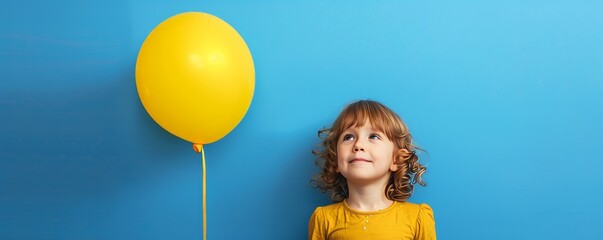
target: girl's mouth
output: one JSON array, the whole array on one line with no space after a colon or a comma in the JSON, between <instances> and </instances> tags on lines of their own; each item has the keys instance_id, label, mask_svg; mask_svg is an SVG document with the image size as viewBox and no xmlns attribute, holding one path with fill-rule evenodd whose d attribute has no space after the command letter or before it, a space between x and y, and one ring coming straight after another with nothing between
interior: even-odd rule
<instances>
[{"instance_id":1,"label":"girl's mouth","mask_svg":"<svg viewBox=\"0 0 603 240\"><path fill-rule=\"evenodd\" d=\"M371 161L366 159L360 158L355 158L350 161L348 162L351 163L360 163L365 162L369 163L373 161Z\"/></svg>"}]
</instances>

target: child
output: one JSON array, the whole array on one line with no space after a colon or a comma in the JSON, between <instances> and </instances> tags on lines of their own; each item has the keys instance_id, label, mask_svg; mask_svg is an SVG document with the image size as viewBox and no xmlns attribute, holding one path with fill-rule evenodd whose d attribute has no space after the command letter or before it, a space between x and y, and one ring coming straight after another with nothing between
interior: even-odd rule
<instances>
[{"instance_id":1,"label":"child","mask_svg":"<svg viewBox=\"0 0 603 240\"><path fill-rule=\"evenodd\" d=\"M410 133L398 115L382 104L371 100L361 100L348 105L340 114L331 128L318 131L319 137L323 139L321 152L314 149L313 153L318 156L317 163L323 170L312 183L324 192L332 192L331 199L336 203L323 207L316 208L309 222L308 239L313 240L322 239L345 240L364 239L376 240L383 239L436 239L435 224L432 209L426 204L417 204L405 202L412 194L414 182L426 186L421 177L427 168L419 164Z\"/></svg>"}]
</instances>

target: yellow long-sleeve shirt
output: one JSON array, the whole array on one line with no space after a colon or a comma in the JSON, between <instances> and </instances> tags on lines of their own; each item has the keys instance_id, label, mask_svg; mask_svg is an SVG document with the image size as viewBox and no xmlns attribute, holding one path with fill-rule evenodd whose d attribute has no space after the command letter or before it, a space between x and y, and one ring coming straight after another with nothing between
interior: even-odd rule
<instances>
[{"instance_id":1,"label":"yellow long-sleeve shirt","mask_svg":"<svg viewBox=\"0 0 603 240\"><path fill-rule=\"evenodd\" d=\"M384 239L391 240L395 239L406 240L436 240L435 223L432 210L430 206L426 204L417 204L406 202L400 202L394 201L392 205L385 209L371 212L362 212L351 209L347 203L345 201L322 207L316 208L309 222L308 232L308 240L358 240L362 239L379 240Z\"/></svg>"}]
</instances>

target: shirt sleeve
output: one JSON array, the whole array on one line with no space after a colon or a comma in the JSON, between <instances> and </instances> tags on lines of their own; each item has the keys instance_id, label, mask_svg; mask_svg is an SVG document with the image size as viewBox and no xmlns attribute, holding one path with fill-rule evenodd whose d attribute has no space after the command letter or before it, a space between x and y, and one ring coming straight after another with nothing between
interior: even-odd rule
<instances>
[{"instance_id":1,"label":"shirt sleeve","mask_svg":"<svg viewBox=\"0 0 603 240\"><path fill-rule=\"evenodd\" d=\"M420 207L417 219L416 231L414 240L436 240L436 233L434 216L432 208L428 204L422 203Z\"/></svg>"},{"instance_id":2,"label":"shirt sleeve","mask_svg":"<svg viewBox=\"0 0 603 240\"><path fill-rule=\"evenodd\" d=\"M321 207L317 207L319 208L316 208L310 219L308 226L308 240L326 240L325 226L325 221Z\"/></svg>"}]
</instances>

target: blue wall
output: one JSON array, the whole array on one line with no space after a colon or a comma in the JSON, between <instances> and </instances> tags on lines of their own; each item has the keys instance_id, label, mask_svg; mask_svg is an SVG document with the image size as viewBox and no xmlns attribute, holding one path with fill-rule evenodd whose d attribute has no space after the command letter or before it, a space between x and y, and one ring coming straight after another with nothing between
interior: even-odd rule
<instances>
[{"instance_id":1,"label":"blue wall","mask_svg":"<svg viewBox=\"0 0 603 240\"><path fill-rule=\"evenodd\" d=\"M251 107L238 127L219 142L206 146L208 176L208 238L213 239L306 239L307 220L315 206L329 203L327 198L307 185L315 171L311 150L318 142L316 131L332 122L341 108L352 100L366 98L382 101L400 114L410 127L418 144L429 152L423 155L428 165L427 188L418 188L411 201L429 203L435 210L439 239L603 239L603 180L601 176L603 136L603 7L602 1L500 1L335 1L313 0L291 2L273 1L69 1L22 1L0 2L0 239L201 239L201 163L190 144L166 132L153 122L141 105L135 88L134 69L137 53L147 34L164 19L181 12L198 11L214 14L231 24L245 38L254 58L256 70L256 91Z\"/></svg>"}]
</instances>

